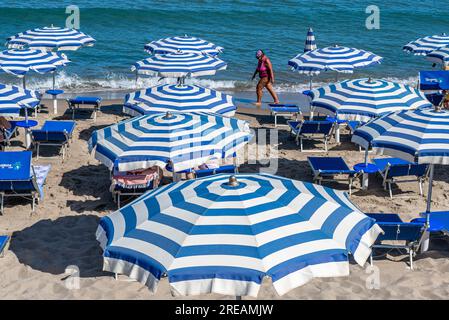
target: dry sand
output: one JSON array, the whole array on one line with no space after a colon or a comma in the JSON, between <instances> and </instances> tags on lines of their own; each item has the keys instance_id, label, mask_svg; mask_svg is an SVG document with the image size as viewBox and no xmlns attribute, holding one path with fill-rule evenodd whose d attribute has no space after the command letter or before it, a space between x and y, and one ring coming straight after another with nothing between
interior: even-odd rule
<instances>
[{"instance_id":1,"label":"dry sand","mask_svg":"<svg viewBox=\"0 0 449 320\"><path fill-rule=\"evenodd\" d=\"M112 274L103 272L101 250L95 239L95 232L100 218L116 208L109 191L110 183L108 169L88 155L87 142L93 130L115 123L127 117L121 114L120 101L105 101L95 123L86 116L78 120L69 159L62 163L60 158L49 158L49 152L37 160L33 157L33 162L39 164L51 164L52 168L47 180L44 201L37 206L36 213L30 216L31 203L23 199L7 200L4 216L0 216L0 234L8 234L12 236L9 248L0 260L0 299L176 299L171 296L167 280L163 278L156 295L151 295L146 287L123 276L116 281ZM315 279L307 284L292 291L282 297L278 297L267 278L259 294L259 299L443 299L449 298L449 243L445 237L432 239L430 251L417 256L414 272L408 269L406 256L392 252L388 258L382 257L374 262L379 271L380 289L370 289L366 283L376 276L355 264L351 265L350 277ZM393 201L389 199L387 192L382 189L380 178L372 176L368 191L356 189L351 198L364 212L387 212L400 213L404 220L409 220L425 210L425 198L419 196L417 183L404 183L395 188ZM302 154L283 126L279 128L279 175L300 180L311 181L311 174L306 160L309 155L326 155L322 152ZM447 168L437 166L432 209L440 210L449 209L448 191L449 176ZM329 155L343 156L350 165L363 161L363 154L350 142L347 134L342 134L342 145L331 144ZM272 119L264 111L247 108L239 108L238 118L250 121L252 127L273 128ZM67 289L65 269L72 264L78 266L80 271L80 290ZM69 119L69 115L63 115L65 105L60 100L59 113L56 117L44 109L37 118L41 124L48 119ZM244 164L239 172L257 172L261 166ZM190 297L196 299L227 299L232 297L216 295ZM24 136L22 131L12 149L23 150L22 143ZM340 189L347 189L347 184L333 184L328 185ZM51 108L51 101L42 101L45 105ZM306 144L307 149L314 145ZM318 143L314 147L323 147Z\"/></svg>"}]
</instances>

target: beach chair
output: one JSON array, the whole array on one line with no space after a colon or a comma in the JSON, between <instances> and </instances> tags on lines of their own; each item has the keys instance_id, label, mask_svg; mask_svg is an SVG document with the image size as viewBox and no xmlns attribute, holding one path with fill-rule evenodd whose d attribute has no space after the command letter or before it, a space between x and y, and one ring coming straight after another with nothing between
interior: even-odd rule
<instances>
[{"instance_id":1,"label":"beach chair","mask_svg":"<svg viewBox=\"0 0 449 320\"><path fill-rule=\"evenodd\" d=\"M194 170L193 172L196 178L204 177L223 173L238 173L238 170L236 166L232 165L224 165L217 168L205 169Z\"/></svg>"},{"instance_id":2,"label":"beach chair","mask_svg":"<svg viewBox=\"0 0 449 320\"><path fill-rule=\"evenodd\" d=\"M269 104L270 112L273 117L274 115L274 119L275 129L277 126L277 117L280 117L279 116L292 118L294 116L297 122L298 116L301 112L298 106L293 104Z\"/></svg>"},{"instance_id":3,"label":"beach chair","mask_svg":"<svg viewBox=\"0 0 449 320\"><path fill-rule=\"evenodd\" d=\"M348 181L349 187L349 194L353 193L352 192L352 188L354 181L357 177L357 173L355 170L351 170L346 163L343 158L339 157L308 157L308 161L312 171L314 183L317 183L321 185L323 181ZM335 176L337 175L342 175L348 177L345 179L336 179Z\"/></svg>"},{"instance_id":4,"label":"beach chair","mask_svg":"<svg viewBox=\"0 0 449 320\"><path fill-rule=\"evenodd\" d=\"M159 169L155 170L149 169L131 172L121 172L114 166L111 186L110 190L112 194L114 200L117 204L118 208L121 208L121 197L125 196L134 198L144 194L148 191L154 189L158 187L160 179L162 178L162 171Z\"/></svg>"},{"instance_id":5,"label":"beach chair","mask_svg":"<svg viewBox=\"0 0 449 320\"><path fill-rule=\"evenodd\" d=\"M75 127L75 121L46 121L41 129L36 130L32 130L32 140L35 147L37 155L37 159L39 159L40 149L40 145L47 146L60 146L61 148L62 159L64 162L65 156L68 152L69 147Z\"/></svg>"},{"instance_id":6,"label":"beach chair","mask_svg":"<svg viewBox=\"0 0 449 320\"><path fill-rule=\"evenodd\" d=\"M413 259L420 247L425 237L426 228L425 223L419 222L403 222L398 214L384 213L370 213L366 215L376 220L376 222L383 231L384 232L377 237L375 244L371 247L374 249L405 249L409 255L410 270L413 270ZM370 264L373 265L373 252L371 252L370 260Z\"/></svg>"},{"instance_id":7,"label":"beach chair","mask_svg":"<svg viewBox=\"0 0 449 320\"><path fill-rule=\"evenodd\" d=\"M86 105L93 106L93 120L96 121L97 111L99 111L100 110L102 98L100 97L99 97L77 96L76 98L68 99L67 98L68 107L72 112L72 118L74 121L75 115L75 111L76 109L80 109L80 105Z\"/></svg>"},{"instance_id":8,"label":"beach chair","mask_svg":"<svg viewBox=\"0 0 449 320\"><path fill-rule=\"evenodd\" d=\"M10 240L10 236L5 235L1 235L0 238L0 257L4 257L4 253L8 245Z\"/></svg>"},{"instance_id":9,"label":"beach chair","mask_svg":"<svg viewBox=\"0 0 449 320\"><path fill-rule=\"evenodd\" d=\"M31 164L32 152L30 151L6 151L0 153L0 213L3 214L4 210L4 202L6 197L25 197L30 196L32 203L32 212L35 212L35 204L40 202L39 200L43 199L43 187L51 167L50 165L42 165L36 166Z\"/></svg>"},{"instance_id":10,"label":"beach chair","mask_svg":"<svg viewBox=\"0 0 449 320\"><path fill-rule=\"evenodd\" d=\"M334 127L334 123L330 121L317 121L314 120L310 121L289 121L287 122L291 130L291 134L295 135L296 144L300 146L301 153L303 150L303 140L313 140L318 138L322 138L324 142L325 148L324 148L326 153L328 150L328 142L332 135Z\"/></svg>"},{"instance_id":11,"label":"beach chair","mask_svg":"<svg viewBox=\"0 0 449 320\"><path fill-rule=\"evenodd\" d=\"M391 199L393 198L392 191L392 184L396 183L417 181L419 185L419 192L422 197L423 193L423 181L427 178L429 170L429 166L425 164L421 164L413 163L397 158L384 158L380 159L373 159L374 164L378 167L380 174L383 180L382 185L386 191L388 186L389 194ZM398 178L405 177L410 177L414 176L415 178L411 180L398 180Z\"/></svg>"}]
</instances>

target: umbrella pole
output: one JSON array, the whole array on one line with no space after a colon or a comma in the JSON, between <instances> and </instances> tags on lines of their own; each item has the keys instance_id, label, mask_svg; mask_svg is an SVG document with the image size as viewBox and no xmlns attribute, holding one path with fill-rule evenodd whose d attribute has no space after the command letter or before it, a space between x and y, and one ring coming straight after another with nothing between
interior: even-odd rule
<instances>
[{"instance_id":1,"label":"umbrella pole","mask_svg":"<svg viewBox=\"0 0 449 320\"><path fill-rule=\"evenodd\" d=\"M26 86L25 75L22 80L23 85L23 89L26 89Z\"/></svg>"},{"instance_id":2,"label":"umbrella pole","mask_svg":"<svg viewBox=\"0 0 449 320\"><path fill-rule=\"evenodd\" d=\"M55 90L55 72L56 72L55 70L52 74L52 90Z\"/></svg>"},{"instance_id":3,"label":"umbrella pole","mask_svg":"<svg viewBox=\"0 0 449 320\"><path fill-rule=\"evenodd\" d=\"M426 214L425 212L426 218L426 223L425 228L428 229L430 225L430 216L431 204L432 192L433 184L434 168L434 164L430 164L429 181L427 199ZM420 250L422 252L424 252L428 250L430 242L430 232L426 230L423 238Z\"/></svg>"},{"instance_id":4,"label":"umbrella pole","mask_svg":"<svg viewBox=\"0 0 449 320\"><path fill-rule=\"evenodd\" d=\"M57 114L57 97L54 93L52 96L53 96L53 106L54 114ZM56 71L55 70L52 74L52 87L54 91L55 89L55 75Z\"/></svg>"},{"instance_id":5,"label":"umbrella pole","mask_svg":"<svg viewBox=\"0 0 449 320\"><path fill-rule=\"evenodd\" d=\"M312 76L310 76L309 79L309 90L312 90Z\"/></svg>"},{"instance_id":6,"label":"umbrella pole","mask_svg":"<svg viewBox=\"0 0 449 320\"><path fill-rule=\"evenodd\" d=\"M365 150L365 154L364 158L365 164L366 166L368 163L368 156L369 150L368 152L368 147L366 147Z\"/></svg>"}]
</instances>

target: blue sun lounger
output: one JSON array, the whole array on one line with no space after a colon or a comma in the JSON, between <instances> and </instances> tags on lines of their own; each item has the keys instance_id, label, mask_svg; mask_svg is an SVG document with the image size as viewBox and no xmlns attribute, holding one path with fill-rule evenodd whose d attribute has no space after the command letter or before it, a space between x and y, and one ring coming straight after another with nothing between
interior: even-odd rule
<instances>
[{"instance_id":1,"label":"blue sun lounger","mask_svg":"<svg viewBox=\"0 0 449 320\"><path fill-rule=\"evenodd\" d=\"M389 192L390 198L392 198L392 189L391 185L394 183L418 181L420 195L423 195L423 181L428 177L429 166L424 164L419 164L410 162L397 158L382 158L380 159L373 159L374 164L379 168L379 174L382 176L384 189L387 190L387 185ZM409 177L412 176L416 177L412 180L399 180L396 178L403 177Z\"/></svg>"},{"instance_id":2,"label":"blue sun lounger","mask_svg":"<svg viewBox=\"0 0 449 320\"><path fill-rule=\"evenodd\" d=\"M224 165L217 168L212 169L208 169L194 170L195 177L197 178L209 176L217 174L226 173L238 173L237 167L233 165Z\"/></svg>"},{"instance_id":3,"label":"blue sun lounger","mask_svg":"<svg viewBox=\"0 0 449 320\"><path fill-rule=\"evenodd\" d=\"M270 111L272 116L274 116L274 123L276 128L277 126L277 118L278 116L289 117L295 116L296 120L298 120L298 115L301 112L298 106L294 104L269 104Z\"/></svg>"},{"instance_id":4,"label":"blue sun lounger","mask_svg":"<svg viewBox=\"0 0 449 320\"><path fill-rule=\"evenodd\" d=\"M41 129L36 130L32 130L32 134L33 142L37 152L37 158L39 158L40 145L55 146L60 146L61 148L62 160L64 161L67 152L70 144L75 127L75 121L46 121Z\"/></svg>"},{"instance_id":5,"label":"blue sun lounger","mask_svg":"<svg viewBox=\"0 0 449 320\"><path fill-rule=\"evenodd\" d=\"M330 121L313 121L289 121L287 122L291 130L291 134L295 135L296 142L300 147L301 153L303 150L303 140L314 140L318 136L323 139L325 147L325 151L328 152L328 142L332 135L334 127L334 123Z\"/></svg>"},{"instance_id":6,"label":"blue sun lounger","mask_svg":"<svg viewBox=\"0 0 449 320\"><path fill-rule=\"evenodd\" d=\"M376 220L376 223L380 226L384 233L379 235L375 243L372 247L374 249L378 248L383 249L403 249L407 250L409 257L410 269L413 269L413 258L418 251L424 239L426 230L425 223L419 221L413 222L403 222L398 214L384 213L370 213L366 215ZM373 265L373 253L371 253L370 264ZM405 243L399 245L398 241ZM384 243L384 241L388 241L390 243Z\"/></svg>"},{"instance_id":7,"label":"blue sun lounger","mask_svg":"<svg viewBox=\"0 0 449 320\"><path fill-rule=\"evenodd\" d=\"M312 171L314 183L322 184L322 181L348 181L349 187L349 194L352 194L352 189L353 183L357 175L357 171L350 169L342 157L308 157L308 161ZM336 179L335 176L337 175L345 175L348 177L345 179Z\"/></svg>"},{"instance_id":8,"label":"blue sun lounger","mask_svg":"<svg viewBox=\"0 0 449 320\"><path fill-rule=\"evenodd\" d=\"M100 110L102 98L100 97L79 96L75 97L77 98L67 99L69 109L72 110L72 119L74 119L75 115L75 111L76 109L80 109L80 105L89 105L93 106L94 110L93 111L93 117L94 121L96 121L96 117L97 111L99 111Z\"/></svg>"},{"instance_id":9,"label":"blue sun lounger","mask_svg":"<svg viewBox=\"0 0 449 320\"><path fill-rule=\"evenodd\" d=\"M30 196L32 201L32 212L35 212L35 203L38 203L40 199L43 199L43 187L51 167L50 165L43 165L35 166L31 165L32 151L6 151L4 152L0 152L0 213L3 214L4 210L4 202L6 197L23 197Z\"/></svg>"},{"instance_id":10,"label":"blue sun lounger","mask_svg":"<svg viewBox=\"0 0 449 320\"><path fill-rule=\"evenodd\" d=\"M5 235L1 235L3 236L0 236L0 257L2 257L4 256L4 252L9 242L10 238L10 236Z\"/></svg>"}]
</instances>

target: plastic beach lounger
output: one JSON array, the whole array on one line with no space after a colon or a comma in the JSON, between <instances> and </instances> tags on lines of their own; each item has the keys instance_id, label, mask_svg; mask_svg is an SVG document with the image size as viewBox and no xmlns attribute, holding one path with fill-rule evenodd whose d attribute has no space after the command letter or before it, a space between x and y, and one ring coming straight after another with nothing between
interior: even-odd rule
<instances>
[{"instance_id":1,"label":"plastic beach lounger","mask_svg":"<svg viewBox=\"0 0 449 320\"><path fill-rule=\"evenodd\" d=\"M5 152L0 152L0 213L4 213L4 202L6 197L23 197L30 196L32 201L32 212L35 212L35 203L42 199L44 194L42 190L51 167L50 165L45 165L33 166L31 163L32 151L7 151Z\"/></svg>"},{"instance_id":2,"label":"plastic beach lounger","mask_svg":"<svg viewBox=\"0 0 449 320\"><path fill-rule=\"evenodd\" d=\"M301 112L298 106L293 104L269 104L270 111L272 116L274 116L275 120L274 118L275 127L277 127L277 118L278 116L289 117L296 116L296 121L297 119L297 115Z\"/></svg>"},{"instance_id":3,"label":"plastic beach lounger","mask_svg":"<svg viewBox=\"0 0 449 320\"><path fill-rule=\"evenodd\" d=\"M229 173L237 173L238 171L236 166L232 165L224 165L217 168L209 169L194 170L195 177L197 178L214 175L214 174Z\"/></svg>"},{"instance_id":4,"label":"plastic beach lounger","mask_svg":"<svg viewBox=\"0 0 449 320\"><path fill-rule=\"evenodd\" d=\"M409 254L410 267L413 271L413 258L418 251L424 239L426 229L424 223L420 221L403 222L399 215L388 213L368 213L366 215L376 220L376 222L382 229L384 233L379 235L375 243L372 247L374 249L378 248L383 249L405 249ZM371 254L370 261L371 265L373 264L372 253ZM388 241L388 243L384 243L384 241ZM398 243L403 241L403 244Z\"/></svg>"},{"instance_id":5,"label":"plastic beach lounger","mask_svg":"<svg viewBox=\"0 0 449 320\"><path fill-rule=\"evenodd\" d=\"M301 153L303 150L303 140L313 140L318 138L322 138L324 142L325 148L324 148L326 153L328 150L328 142L332 135L334 127L334 123L326 120L322 121L312 121L309 120L305 121L289 121L287 122L291 130L291 132L296 138L296 142L300 147Z\"/></svg>"},{"instance_id":6,"label":"plastic beach lounger","mask_svg":"<svg viewBox=\"0 0 449 320\"><path fill-rule=\"evenodd\" d=\"M396 158L380 158L376 159L373 159L374 164L379 168L379 172L383 179L383 186L386 191L388 186L390 198L392 198L392 185L393 183L417 181L419 185L419 189L420 195L423 195L423 181L428 177L429 166L425 164L419 164L406 161L402 159ZM398 180L399 177L410 177L412 176L416 177L411 180Z\"/></svg>"},{"instance_id":7,"label":"plastic beach lounger","mask_svg":"<svg viewBox=\"0 0 449 320\"><path fill-rule=\"evenodd\" d=\"M349 194L353 193L352 192L352 188L354 180L357 176L357 172L355 170L351 170L346 163L343 158L339 157L308 157L308 161L310 166L312 170L313 177L313 181L320 184L324 181L340 181L343 179L336 179L335 176L338 175L344 175L348 177L342 181L348 181L349 187Z\"/></svg>"},{"instance_id":8,"label":"plastic beach lounger","mask_svg":"<svg viewBox=\"0 0 449 320\"><path fill-rule=\"evenodd\" d=\"M10 236L5 235L1 235L0 238L0 257L2 257L4 256L4 252L9 242L10 238Z\"/></svg>"},{"instance_id":9,"label":"plastic beach lounger","mask_svg":"<svg viewBox=\"0 0 449 320\"><path fill-rule=\"evenodd\" d=\"M75 113L75 109L79 109L81 104L82 105L86 105L93 106L93 113L94 121L96 121L96 117L97 111L99 111L100 110L102 98L100 97L77 96L76 98L68 99L67 100L69 108L70 109L72 110L72 119L74 119Z\"/></svg>"},{"instance_id":10,"label":"plastic beach lounger","mask_svg":"<svg viewBox=\"0 0 449 320\"><path fill-rule=\"evenodd\" d=\"M75 121L46 121L40 130L32 130L33 142L37 150L37 158L39 158L40 145L55 146L61 146L62 159L64 160L70 144L75 127Z\"/></svg>"}]
</instances>

